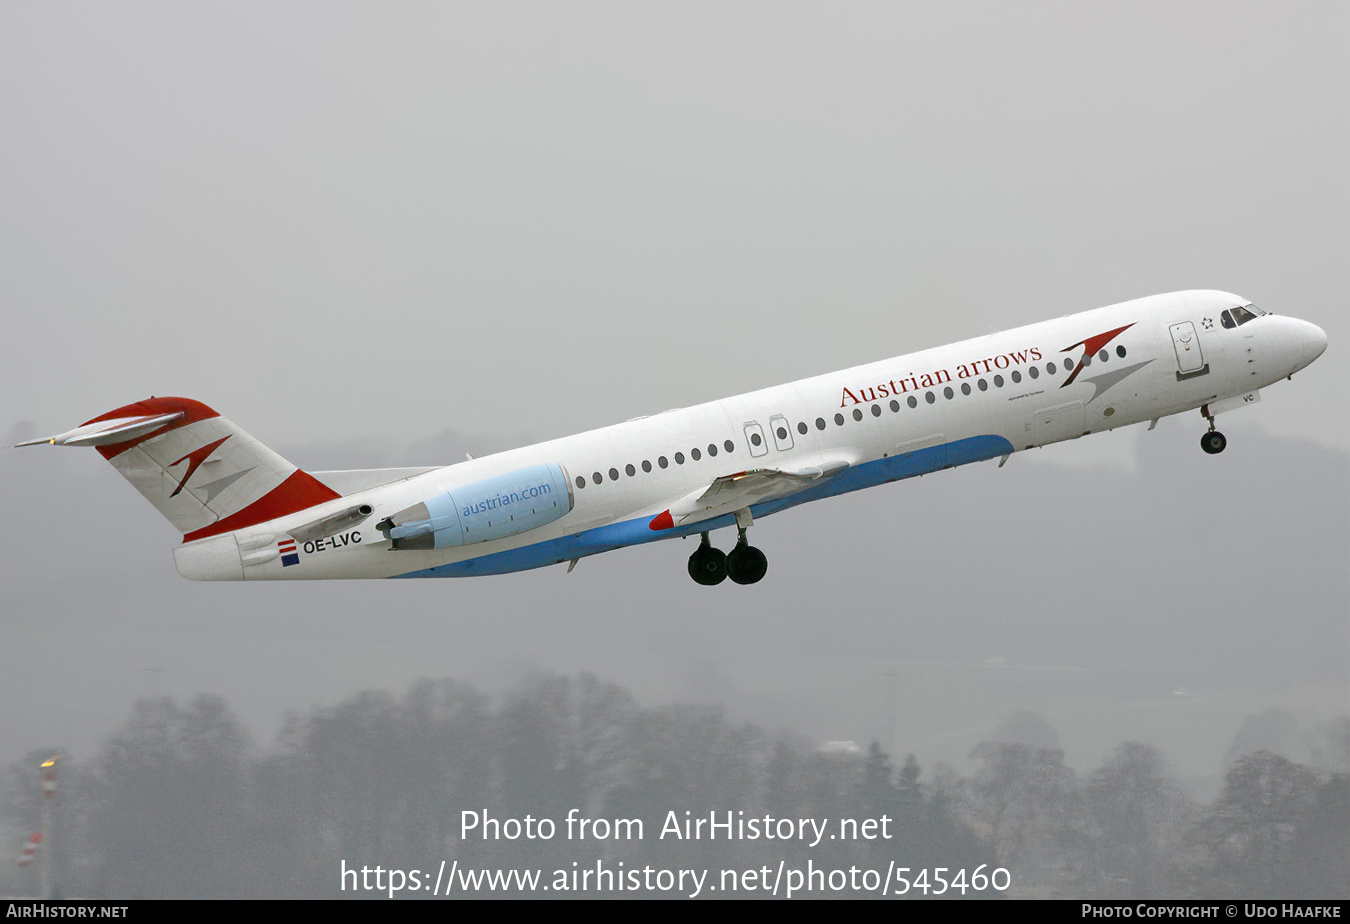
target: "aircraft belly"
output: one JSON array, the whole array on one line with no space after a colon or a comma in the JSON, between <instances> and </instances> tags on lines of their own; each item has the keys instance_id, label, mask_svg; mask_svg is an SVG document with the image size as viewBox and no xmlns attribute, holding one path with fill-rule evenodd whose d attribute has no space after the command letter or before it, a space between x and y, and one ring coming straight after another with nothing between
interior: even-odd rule
<instances>
[{"instance_id":1,"label":"aircraft belly","mask_svg":"<svg viewBox=\"0 0 1350 924\"><path fill-rule=\"evenodd\" d=\"M657 531L649 527L654 516L645 516L593 528L574 534L459 561L451 562L396 575L402 578L459 577L507 573L552 565L623 547L670 538L687 536L736 524L734 515L726 514L715 518ZM985 435L962 439L860 464L821 484L792 495L752 506L751 513L758 518L810 501L837 495L958 465L1000 457L1013 451L1012 444L1002 436Z\"/></svg>"}]
</instances>

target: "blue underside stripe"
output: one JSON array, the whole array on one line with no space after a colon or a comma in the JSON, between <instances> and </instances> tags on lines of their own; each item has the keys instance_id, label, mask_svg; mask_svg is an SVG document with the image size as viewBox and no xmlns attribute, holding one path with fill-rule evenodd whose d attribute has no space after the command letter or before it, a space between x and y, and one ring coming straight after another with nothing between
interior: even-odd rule
<instances>
[{"instance_id":1,"label":"blue underside stripe","mask_svg":"<svg viewBox=\"0 0 1350 924\"><path fill-rule=\"evenodd\" d=\"M659 531L649 529L650 517L614 523L544 542L396 576L403 578L457 577L508 573L547 566L627 546L665 539L687 536L735 524L734 516L729 514L712 519ZM985 435L960 440L866 463L852 468L818 486L788 497L752 506L751 513L758 518L804 503L968 463L986 460L1012 453L1013 446L1004 437Z\"/></svg>"}]
</instances>

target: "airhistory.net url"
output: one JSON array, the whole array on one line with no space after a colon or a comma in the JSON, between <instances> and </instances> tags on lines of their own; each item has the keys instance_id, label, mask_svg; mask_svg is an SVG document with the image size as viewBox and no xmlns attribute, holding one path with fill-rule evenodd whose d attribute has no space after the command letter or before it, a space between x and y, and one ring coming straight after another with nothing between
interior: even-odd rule
<instances>
[{"instance_id":1,"label":"airhistory.net url","mask_svg":"<svg viewBox=\"0 0 1350 924\"><path fill-rule=\"evenodd\" d=\"M441 862L433 878L431 871L391 869L376 866L348 867L345 860L341 861L341 891L379 891L391 898L403 893L429 892L433 896L495 892L630 893L669 893L694 898L706 892L753 893L787 897L834 894L851 892L893 896L914 893L928 897L1006 891L1011 885L1011 874L1002 867L987 871L984 864L973 871L937 867L916 870L891 863L885 871L871 867L824 868L809 860L804 866L780 861L778 865L718 870L640 866L597 860L592 866L573 862L570 867L515 869L461 867L458 860Z\"/></svg>"}]
</instances>

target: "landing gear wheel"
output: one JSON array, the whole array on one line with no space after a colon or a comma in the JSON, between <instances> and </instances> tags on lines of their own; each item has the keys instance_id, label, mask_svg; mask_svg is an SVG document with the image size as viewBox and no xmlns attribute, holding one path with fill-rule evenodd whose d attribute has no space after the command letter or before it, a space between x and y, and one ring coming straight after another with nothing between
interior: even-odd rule
<instances>
[{"instance_id":1,"label":"landing gear wheel","mask_svg":"<svg viewBox=\"0 0 1350 924\"><path fill-rule=\"evenodd\" d=\"M703 533L700 545L688 559L688 571L691 578L700 585L711 586L721 583L728 575L728 564L726 555L711 545L706 533Z\"/></svg>"},{"instance_id":2,"label":"landing gear wheel","mask_svg":"<svg viewBox=\"0 0 1350 924\"><path fill-rule=\"evenodd\" d=\"M767 571L767 559L763 552L757 548L749 545L742 538L726 559L728 575L734 583L745 585L756 583L764 577Z\"/></svg>"},{"instance_id":3,"label":"landing gear wheel","mask_svg":"<svg viewBox=\"0 0 1350 924\"><path fill-rule=\"evenodd\" d=\"M1201 446L1204 452L1208 454L1217 454L1223 451L1226 446L1226 438L1221 432L1215 431L1209 431L1202 435L1201 442Z\"/></svg>"}]
</instances>

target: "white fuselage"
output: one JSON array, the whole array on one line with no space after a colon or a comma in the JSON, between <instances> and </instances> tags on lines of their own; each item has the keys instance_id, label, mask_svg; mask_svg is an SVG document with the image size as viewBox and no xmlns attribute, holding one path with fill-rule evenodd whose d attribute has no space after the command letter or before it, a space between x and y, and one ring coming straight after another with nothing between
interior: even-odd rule
<instances>
[{"instance_id":1,"label":"white fuselage","mask_svg":"<svg viewBox=\"0 0 1350 924\"><path fill-rule=\"evenodd\" d=\"M725 477L746 471L827 472L807 487L745 504L741 523L805 501L1207 406L1222 411L1313 361L1325 346L1325 334L1309 323L1265 313L1232 327L1222 313L1249 303L1225 292L1195 291L1155 296L1009 330L451 465L353 493L327 504L231 533L184 544L175 554L181 573L198 579L306 579L487 574L536 567L650 540L702 532L738 522L733 509L661 520L661 514ZM397 549L375 524L403 509L443 494L471 500L475 486L534 465L560 465L570 492L570 510L550 523L513 535L439 548ZM246 565L249 550L268 550L298 527L357 504L373 510L357 527L295 544L293 567L268 554Z\"/></svg>"}]
</instances>

